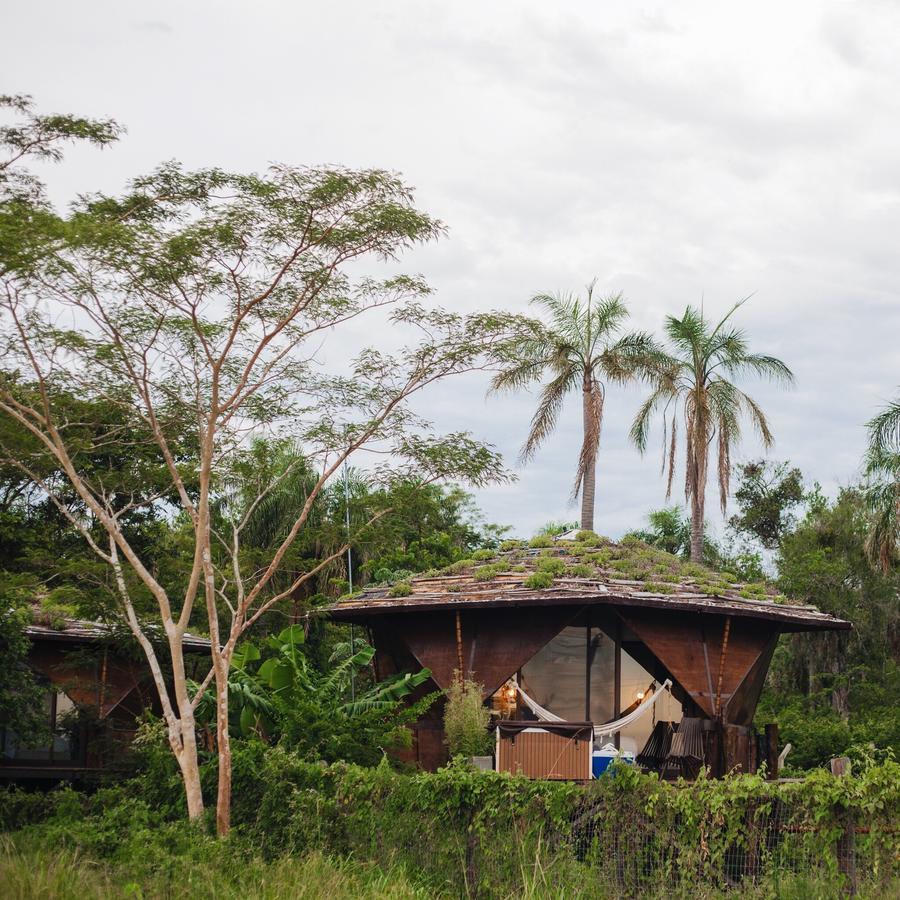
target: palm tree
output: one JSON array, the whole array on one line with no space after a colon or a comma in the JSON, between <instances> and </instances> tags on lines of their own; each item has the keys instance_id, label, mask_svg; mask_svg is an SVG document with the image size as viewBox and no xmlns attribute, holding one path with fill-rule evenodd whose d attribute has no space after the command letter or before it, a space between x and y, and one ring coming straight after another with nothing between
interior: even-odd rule
<instances>
[{"instance_id":1,"label":"palm tree","mask_svg":"<svg viewBox=\"0 0 900 900\"><path fill-rule=\"evenodd\" d=\"M702 562L703 551L704 511L710 447L716 439L720 504L724 514L730 487L731 449L739 441L741 412L747 413L767 448L774 442L766 416L756 402L728 379L749 372L786 384L793 383L793 376L786 364L774 357L749 352L744 332L729 325L731 317L744 301L740 301L714 328L701 311L689 306L681 318L667 317L665 329L671 348L664 366L660 369L652 393L640 408L631 429L631 438L642 453L647 447L650 423L654 412L662 406L663 426L663 470L668 469L666 498L670 498L675 465L678 421L682 419L686 437L685 495L691 506L691 561Z\"/></svg>"},{"instance_id":2,"label":"palm tree","mask_svg":"<svg viewBox=\"0 0 900 900\"><path fill-rule=\"evenodd\" d=\"M866 456L866 473L869 479L866 495L873 517L865 548L872 563L879 566L886 574L900 558L900 397L890 404L867 424L869 435L869 444Z\"/></svg>"},{"instance_id":3,"label":"palm tree","mask_svg":"<svg viewBox=\"0 0 900 900\"><path fill-rule=\"evenodd\" d=\"M571 499L581 494L581 529L593 530L594 516L596 467L606 394L605 382L623 383L648 374L660 352L651 336L643 333L619 334L629 314L621 293L595 299L593 281L586 289L586 300L572 295L537 294L530 301L549 313L550 325L535 319L524 320L521 332L496 350L502 368L492 381L491 392L510 391L520 389L540 380L548 372L551 378L541 389L529 433L521 452L521 462L527 462L554 430L566 396L580 387L582 399L583 436Z\"/></svg>"}]
</instances>

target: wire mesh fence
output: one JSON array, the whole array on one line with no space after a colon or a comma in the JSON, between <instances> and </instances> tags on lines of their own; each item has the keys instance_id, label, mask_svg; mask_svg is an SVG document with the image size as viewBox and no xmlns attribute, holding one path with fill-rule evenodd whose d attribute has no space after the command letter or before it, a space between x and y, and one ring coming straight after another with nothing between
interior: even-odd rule
<instances>
[{"instance_id":1,"label":"wire mesh fence","mask_svg":"<svg viewBox=\"0 0 900 900\"><path fill-rule=\"evenodd\" d=\"M591 867L611 896L626 897L680 896L694 890L753 895L783 896L780 889L803 884L810 897L852 895L864 887L864 894L881 897L898 887L898 826L865 823L854 811L827 823L810 820L807 810L774 799L766 802L747 801L740 816L718 815L712 810L689 822L677 815L610 809L608 804L586 800L575 814L566 843L579 862Z\"/></svg>"}]
</instances>

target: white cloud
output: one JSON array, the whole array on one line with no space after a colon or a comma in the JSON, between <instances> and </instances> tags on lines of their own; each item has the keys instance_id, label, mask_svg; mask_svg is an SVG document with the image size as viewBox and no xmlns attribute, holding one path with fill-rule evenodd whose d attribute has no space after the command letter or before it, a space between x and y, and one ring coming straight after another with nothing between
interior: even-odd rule
<instances>
[{"instance_id":1,"label":"white cloud","mask_svg":"<svg viewBox=\"0 0 900 900\"><path fill-rule=\"evenodd\" d=\"M116 117L130 127L126 140L110 151L77 150L51 174L61 200L84 188L118 189L127 177L174 156L189 164L260 170L269 160L376 165L399 170L418 188L419 204L448 222L451 236L403 261L432 280L439 302L462 311L494 305L522 310L536 290L577 289L596 274L603 288L626 291L637 327L659 330L664 316L702 300L712 312L755 290L740 318L756 346L785 358L798 375L798 390L785 394L765 385L747 385L772 415L778 457L789 457L830 490L854 476L864 443L863 423L900 383L900 257L897 252L900 216L898 7L891 3L767 2L741 6L708 2L617 4L335 2L330 4L159 2L152 21L138 22L121 3L73 4L40 0L8 10L2 40L5 90L32 92L42 108ZM624 437L641 392L613 390L599 468L598 528L616 535L664 498L657 453L640 460ZM566 516L581 415L576 400L564 415L558 435L514 485L480 493L488 516L528 532L548 518ZM468 427L515 458L531 414L530 397L483 400L483 380L438 388L428 400L429 415L444 429ZM752 455L760 448L749 438L742 453Z\"/></svg>"}]
</instances>

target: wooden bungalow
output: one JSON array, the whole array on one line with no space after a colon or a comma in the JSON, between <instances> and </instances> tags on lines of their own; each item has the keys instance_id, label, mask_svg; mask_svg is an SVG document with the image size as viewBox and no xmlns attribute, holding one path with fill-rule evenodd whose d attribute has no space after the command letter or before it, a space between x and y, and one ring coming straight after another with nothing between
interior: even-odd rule
<instances>
[{"instance_id":1,"label":"wooden bungalow","mask_svg":"<svg viewBox=\"0 0 900 900\"><path fill-rule=\"evenodd\" d=\"M735 769L754 772L764 760L771 775L776 771L777 731L756 734L752 721L779 635L790 632L849 629L851 624L779 595L763 584L739 584L733 576L694 565L639 542L612 543L592 535L581 541L557 539L548 547L517 545L484 559L463 561L439 572L420 575L403 584L372 587L334 604L328 612L334 621L363 625L377 651L377 675L428 667L432 680L420 692L447 689L458 669L482 685L485 702L493 708L502 740L514 740L523 732L543 732L565 735L564 723L593 726L620 750L652 762L654 752L665 774L667 759L678 764L668 771L689 772L689 762L706 765L716 774ZM409 760L430 771L447 760L440 704L416 724ZM601 726L628 720L612 733ZM498 751L498 758L519 758Z\"/></svg>"},{"instance_id":2,"label":"wooden bungalow","mask_svg":"<svg viewBox=\"0 0 900 900\"><path fill-rule=\"evenodd\" d=\"M40 746L25 745L14 732L0 726L0 783L13 781L49 784L65 780L74 781L89 778L117 765L134 736L137 718L146 708L161 713L158 696L145 660L130 634L118 635L102 623L67 619L47 624L32 624L25 629L32 645L27 661L45 687L43 710L51 739ZM208 655L210 645L207 639L186 634L184 648L191 656Z\"/></svg>"}]
</instances>

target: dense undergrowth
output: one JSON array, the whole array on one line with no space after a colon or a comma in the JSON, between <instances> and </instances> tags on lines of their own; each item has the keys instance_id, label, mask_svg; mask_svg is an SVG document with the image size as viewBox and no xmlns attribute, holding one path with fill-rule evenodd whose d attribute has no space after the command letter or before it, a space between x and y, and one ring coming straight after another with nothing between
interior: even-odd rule
<instances>
[{"instance_id":1,"label":"dense undergrowth","mask_svg":"<svg viewBox=\"0 0 900 900\"><path fill-rule=\"evenodd\" d=\"M887 896L899 887L900 766L891 761L871 766L858 775L837 780L824 770L793 784L769 783L754 775L674 785L624 769L587 787L478 772L454 766L433 774L402 774L387 766L319 765L250 741L239 743L235 757L234 833L222 842L186 824L176 776L160 753L136 779L89 793L63 789L46 794L11 791L0 795L0 827L9 832L0 863L6 873L18 872L19 896L58 896L52 892L29 891L22 869L49 873L73 865L87 885L80 896L113 896L132 883L134 896L305 896L283 892L293 879L322 878L318 895L480 897L539 896L702 896L837 897L845 885L836 850L849 822L865 828L855 838L861 896ZM215 772L210 767L203 773L212 796Z\"/></svg>"}]
</instances>

